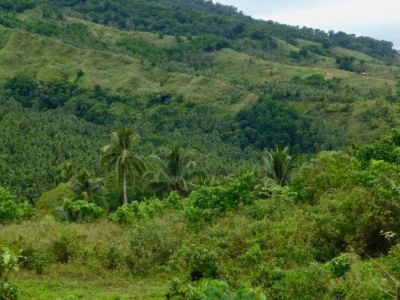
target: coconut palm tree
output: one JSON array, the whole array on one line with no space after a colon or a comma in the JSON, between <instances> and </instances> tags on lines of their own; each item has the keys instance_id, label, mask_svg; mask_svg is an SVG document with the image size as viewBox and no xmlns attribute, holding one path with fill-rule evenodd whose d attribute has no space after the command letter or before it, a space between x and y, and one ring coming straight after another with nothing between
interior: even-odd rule
<instances>
[{"instance_id":1,"label":"coconut palm tree","mask_svg":"<svg viewBox=\"0 0 400 300\"><path fill-rule=\"evenodd\" d=\"M155 164L157 170L146 174L146 178L150 178L150 187L157 193L167 193L173 191L175 191L184 196L190 193L196 185L191 181L200 174L200 172L197 167L197 163L192 159L193 153L183 150L178 144L170 148L165 148L166 151L165 160L156 155L151 156L151 158Z\"/></svg>"},{"instance_id":2,"label":"coconut palm tree","mask_svg":"<svg viewBox=\"0 0 400 300\"><path fill-rule=\"evenodd\" d=\"M114 168L117 183L122 185L123 191L123 200L124 204L128 204L128 197L127 190L129 181L131 185L135 186L135 176L142 174L145 168L145 165L142 159L136 154L136 148L139 137L132 130L127 127L118 127L112 133L110 143L103 148L103 162L109 169Z\"/></svg>"},{"instance_id":3,"label":"coconut palm tree","mask_svg":"<svg viewBox=\"0 0 400 300\"><path fill-rule=\"evenodd\" d=\"M263 159L264 163L264 169L266 172L267 177L275 181L279 185L283 186L288 184L293 174L293 172L297 167L297 157L292 157L289 152L289 146L282 149L276 146L274 150L265 150Z\"/></svg>"}]
</instances>

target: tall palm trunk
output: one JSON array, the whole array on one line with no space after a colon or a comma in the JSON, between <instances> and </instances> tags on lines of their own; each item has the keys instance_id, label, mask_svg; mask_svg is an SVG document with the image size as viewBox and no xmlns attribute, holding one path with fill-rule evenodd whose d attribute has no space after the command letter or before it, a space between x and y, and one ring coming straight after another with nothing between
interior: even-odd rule
<instances>
[{"instance_id":1,"label":"tall palm trunk","mask_svg":"<svg viewBox=\"0 0 400 300\"><path fill-rule=\"evenodd\" d=\"M124 168L123 171L123 186L124 200L124 204L128 204L127 186L127 179L126 168Z\"/></svg>"}]
</instances>

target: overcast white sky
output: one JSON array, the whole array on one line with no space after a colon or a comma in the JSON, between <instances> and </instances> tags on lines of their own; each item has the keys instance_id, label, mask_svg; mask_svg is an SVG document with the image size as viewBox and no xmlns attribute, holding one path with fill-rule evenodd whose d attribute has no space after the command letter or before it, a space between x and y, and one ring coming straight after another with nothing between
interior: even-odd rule
<instances>
[{"instance_id":1,"label":"overcast white sky","mask_svg":"<svg viewBox=\"0 0 400 300\"><path fill-rule=\"evenodd\" d=\"M246 14L258 19L272 20L286 24L311 27L326 30L344 31L348 33L353 33L391 41L395 44L395 49L400 49L400 0L217 0L216 2L229 5L233 5Z\"/></svg>"}]
</instances>

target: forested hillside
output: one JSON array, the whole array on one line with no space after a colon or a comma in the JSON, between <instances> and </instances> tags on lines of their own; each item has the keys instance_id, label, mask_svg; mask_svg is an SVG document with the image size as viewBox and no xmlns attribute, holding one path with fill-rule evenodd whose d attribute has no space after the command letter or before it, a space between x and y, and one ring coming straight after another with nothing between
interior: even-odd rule
<instances>
[{"instance_id":1,"label":"forested hillside","mask_svg":"<svg viewBox=\"0 0 400 300\"><path fill-rule=\"evenodd\" d=\"M0 4L0 221L0 246L5 246L0 255L0 299L158 299L380 299L392 299L399 291L398 208L398 185L400 102L400 73L399 56L392 43L340 32L326 32L252 19L235 8L200 0L2 0ZM19 264L22 272L8 276Z\"/></svg>"}]
</instances>

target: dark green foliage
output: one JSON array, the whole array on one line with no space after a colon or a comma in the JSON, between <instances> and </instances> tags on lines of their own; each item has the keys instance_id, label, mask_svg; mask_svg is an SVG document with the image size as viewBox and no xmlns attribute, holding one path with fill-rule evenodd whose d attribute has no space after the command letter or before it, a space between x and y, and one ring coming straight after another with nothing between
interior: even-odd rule
<instances>
[{"instance_id":1,"label":"dark green foliage","mask_svg":"<svg viewBox=\"0 0 400 300\"><path fill-rule=\"evenodd\" d=\"M252 145L259 149L270 148L277 146L284 147L289 144L293 150L302 152L313 151L316 131L311 126L311 120L305 116L299 115L296 111L285 104L280 102L267 99L261 99L258 103L247 110L243 110L237 115L237 119L240 129L239 138L240 144L243 148Z\"/></svg>"},{"instance_id":2,"label":"dark green foliage","mask_svg":"<svg viewBox=\"0 0 400 300\"><path fill-rule=\"evenodd\" d=\"M322 31L304 27L301 28L279 24L271 21L256 21L238 12L236 8L206 1L185 1L179 0L153 1L135 0L128 3L122 0L82 1L54 1L50 1L57 6L63 6L79 12L94 22L115 26L121 29L131 29L156 32L164 34L192 36L207 35L216 35L236 42L240 40L250 40L263 50L277 48L274 37L289 41L294 41L299 38L319 42L324 45L325 50L333 45L363 52L375 57L393 60L396 54L392 43L364 37L358 37L340 32L336 33L332 32L327 33ZM322 50L310 47L311 52L327 53ZM239 43L235 45L232 47L239 47Z\"/></svg>"},{"instance_id":3,"label":"dark green foliage","mask_svg":"<svg viewBox=\"0 0 400 300\"><path fill-rule=\"evenodd\" d=\"M8 186L13 193L19 196L23 196L34 202L40 194L56 186L57 168L67 160L73 159L73 166L87 167L96 170L99 163L98 155L100 147L105 139L105 133L101 127L94 126L84 121L79 120L75 117L60 111L44 112L27 111L12 101L2 101L0 105L0 125L2 129L0 133L0 151L1 155L0 166L0 185ZM75 167L73 173L78 171Z\"/></svg>"},{"instance_id":4,"label":"dark green foliage","mask_svg":"<svg viewBox=\"0 0 400 300\"><path fill-rule=\"evenodd\" d=\"M0 4L0 10L10 11L11 12L23 12L23 11L31 9L35 7L37 3L37 1L33 0L2 0Z\"/></svg>"},{"instance_id":5,"label":"dark green foliage","mask_svg":"<svg viewBox=\"0 0 400 300\"><path fill-rule=\"evenodd\" d=\"M6 96L15 100L20 103L23 107L32 107L42 111L52 110L59 108L66 108L66 111L73 113L78 117L94 123L106 124L112 120L108 110L111 104L115 102L123 102L126 100L121 97L109 95L96 85L92 90L86 90L78 87L76 80L72 83L67 80L62 80L51 82L39 82L31 77L19 76L7 80L4 86L6 92Z\"/></svg>"},{"instance_id":6,"label":"dark green foliage","mask_svg":"<svg viewBox=\"0 0 400 300\"><path fill-rule=\"evenodd\" d=\"M3 300L16 300L18 299L17 294L17 287L11 283L0 281L0 299Z\"/></svg>"},{"instance_id":7,"label":"dark green foliage","mask_svg":"<svg viewBox=\"0 0 400 300\"><path fill-rule=\"evenodd\" d=\"M84 200L90 203L93 203L99 205L104 205L102 197L102 193L104 189L102 179L94 177L89 171L83 169L71 179L72 189L75 195L75 199L80 200Z\"/></svg>"},{"instance_id":8,"label":"dark green foliage","mask_svg":"<svg viewBox=\"0 0 400 300\"><path fill-rule=\"evenodd\" d=\"M339 32L335 33L333 32L329 32L329 36L331 41L335 44L339 46L353 50L364 52L374 57L389 59L393 56L393 50L389 48L393 48L393 43L386 41L378 41L368 37L357 37L352 34L347 34L343 32Z\"/></svg>"},{"instance_id":9,"label":"dark green foliage","mask_svg":"<svg viewBox=\"0 0 400 300\"><path fill-rule=\"evenodd\" d=\"M358 62L356 60L354 57L344 56L342 57L337 57L336 60L337 63L339 68L340 69L352 72L356 72L360 73L365 71L364 63L362 61Z\"/></svg>"},{"instance_id":10,"label":"dark green foliage","mask_svg":"<svg viewBox=\"0 0 400 300\"><path fill-rule=\"evenodd\" d=\"M49 83L42 82L40 83L29 77L21 76L19 77L13 77L6 82L4 86L7 92L6 96L13 98L25 107L30 107L34 106L41 110L55 109L55 108L63 106L69 99L78 93L77 86L66 81L53 82Z\"/></svg>"}]
</instances>

